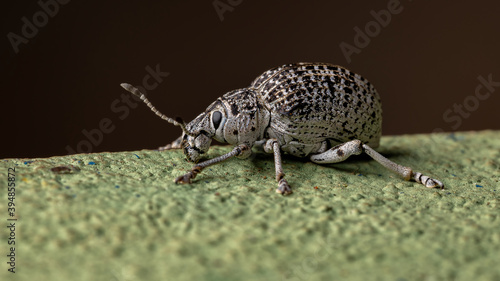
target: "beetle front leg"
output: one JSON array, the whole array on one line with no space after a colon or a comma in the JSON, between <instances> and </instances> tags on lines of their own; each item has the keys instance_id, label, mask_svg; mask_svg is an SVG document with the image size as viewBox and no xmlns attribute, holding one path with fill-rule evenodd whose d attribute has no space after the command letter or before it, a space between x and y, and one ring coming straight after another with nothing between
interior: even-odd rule
<instances>
[{"instance_id":1,"label":"beetle front leg","mask_svg":"<svg viewBox=\"0 0 500 281\"><path fill-rule=\"evenodd\" d=\"M264 144L264 148L265 152L274 154L275 169L276 175L276 180L278 183L278 187L275 191L283 195L287 195L293 193L289 185L284 177L285 175L283 172L282 164L281 155L279 144L276 139L270 139Z\"/></svg>"},{"instance_id":2,"label":"beetle front leg","mask_svg":"<svg viewBox=\"0 0 500 281\"><path fill-rule=\"evenodd\" d=\"M195 178L197 174L201 172L205 168L212 165L219 163L232 157L241 155L245 153L250 150L250 146L243 144L234 147L232 151L226 154L210 159L195 165L191 170L191 171L182 176L175 178L175 183L189 184L193 181L190 181Z\"/></svg>"}]
</instances>

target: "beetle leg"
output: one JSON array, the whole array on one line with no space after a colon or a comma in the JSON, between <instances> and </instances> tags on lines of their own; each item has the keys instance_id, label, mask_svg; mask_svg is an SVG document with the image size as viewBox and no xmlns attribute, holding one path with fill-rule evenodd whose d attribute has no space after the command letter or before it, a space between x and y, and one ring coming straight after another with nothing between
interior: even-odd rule
<instances>
[{"instance_id":1,"label":"beetle leg","mask_svg":"<svg viewBox=\"0 0 500 281\"><path fill-rule=\"evenodd\" d=\"M182 147L181 145L184 134L171 143L164 146L158 148L157 150L161 151L165 150L178 149L182 149Z\"/></svg>"},{"instance_id":2,"label":"beetle leg","mask_svg":"<svg viewBox=\"0 0 500 281\"><path fill-rule=\"evenodd\" d=\"M264 147L265 143L266 145L267 140L257 140L259 141L255 141L253 147L254 148L259 152L265 152Z\"/></svg>"},{"instance_id":3,"label":"beetle leg","mask_svg":"<svg viewBox=\"0 0 500 281\"><path fill-rule=\"evenodd\" d=\"M233 148L231 152L225 154L205 161L195 165L191 170L191 171L182 176L176 178L174 183L190 184L192 179L194 179L198 173L199 173L205 168L212 165L219 163L232 157L237 156L243 154L251 148L248 145L242 144Z\"/></svg>"},{"instance_id":4,"label":"beetle leg","mask_svg":"<svg viewBox=\"0 0 500 281\"><path fill-rule=\"evenodd\" d=\"M315 163L321 164L336 163L341 162L345 160L352 155L357 155L362 154L363 150L361 141L357 140L353 140L342 144L337 145L322 153L317 154L310 156L310 160Z\"/></svg>"},{"instance_id":5,"label":"beetle leg","mask_svg":"<svg viewBox=\"0 0 500 281\"><path fill-rule=\"evenodd\" d=\"M429 188L437 187L444 190L444 184L440 181L421 174L422 173L412 171L411 167L406 167L395 163L386 158L377 152L367 145L363 144L363 148L366 153L375 160L382 165L387 168L395 172L401 176L406 180L413 180L424 185Z\"/></svg>"},{"instance_id":6,"label":"beetle leg","mask_svg":"<svg viewBox=\"0 0 500 281\"><path fill-rule=\"evenodd\" d=\"M367 145L358 140L354 140L338 145L323 153L312 155L310 158L311 161L319 164L334 163L343 161L352 155L358 155L364 152L376 161L385 167L401 176L406 180L413 180L430 188L437 187L444 189L443 183L439 180L433 179L418 172L413 172L411 168L394 163L377 152Z\"/></svg>"},{"instance_id":7,"label":"beetle leg","mask_svg":"<svg viewBox=\"0 0 500 281\"><path fill-rule=\"evenodd\" d=\"M278 183L278 187L275 191L283 195L287 195L293 193L289 185L284 177L285 175L283 172L281 156L281 153L278 141L275 139L269 139L264 145L264 150L269 153L273 152L274 156L275 168L276 176L276 180Z\"/></svg>"}]
</instances>

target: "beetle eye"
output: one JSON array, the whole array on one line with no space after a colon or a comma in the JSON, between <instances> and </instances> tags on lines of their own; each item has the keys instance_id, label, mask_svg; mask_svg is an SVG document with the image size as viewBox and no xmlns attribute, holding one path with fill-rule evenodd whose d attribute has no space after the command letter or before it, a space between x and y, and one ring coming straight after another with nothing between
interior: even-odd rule
<instances>
[{"instance_id":1,"label":"beetle eye","mask_svg":"<svg viewBox=\"0 0 500 281\"><path fill-rule=\"evenodd\" d=\"M215 111L212 115L212 120L215 130L217 130L220 125L222 118L222 113L218 111Z\"/></svg>"}]
</instances>

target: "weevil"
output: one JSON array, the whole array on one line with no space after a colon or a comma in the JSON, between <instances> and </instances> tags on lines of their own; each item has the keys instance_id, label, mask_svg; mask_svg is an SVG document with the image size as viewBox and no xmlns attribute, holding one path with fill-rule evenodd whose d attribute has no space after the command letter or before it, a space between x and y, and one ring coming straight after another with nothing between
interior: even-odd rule
<instances>
[{"instance_id":1,"label":"weevil","mask_svg":"<svg viewBox=\"0 0 500 281\"><path fill-rule=\"evenodd\" d=\"M245 159L251 155L253 147L260 147L267 153L274 154L275 174L278 185L276 192L285 195L293 193L283 173L281 154L285 153L299 157L308 157L312 162L320 164L337 163L345 160L352 155L358 155L364 152L380 164L407 180L413 180L430 188L445 188L442 182L414 171L410 168L394 163L374 150L379 146L382 129L382 109L379 95L374 87L367 79L343 67L326 63L292 63L271 69L258 76L248 87L230 91L218 99L192 121L187 124L179 118L172 119L159 112L139 90L126 83L120 84L123 88L140 98L158 116L182 129L182 136L158 150L183 149L188 161L196 163L189 172L175 179L176 183L189 184L205 168L233 157ZM212 139L235 146L229 153L198 163L200 159L209 149Z\"/></svg>"}]
</instances>

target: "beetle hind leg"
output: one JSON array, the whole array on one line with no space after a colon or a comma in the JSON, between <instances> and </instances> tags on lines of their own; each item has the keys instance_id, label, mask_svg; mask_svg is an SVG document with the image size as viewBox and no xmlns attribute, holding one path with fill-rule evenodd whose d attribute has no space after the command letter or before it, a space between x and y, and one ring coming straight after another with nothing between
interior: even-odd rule
<instances>
[{"instance_id":1,"label":"beetle hind leg","mask_svg":"<svg viewBox=\"0 0 500 281\"><path fill-rule=\"evenodd\" d=\"M317 154L310 156L310 160L315 163L322 164L336 163L341 162L345 160L352 155L360 155L363 151L362 142L358 140L354 140L341 144L337 145L322 153Z\"/></svg>"},{"instance_id":2,"label":"beetle hind leg","mask_svg":"<svg viewBox=\"0 0 500 281\"><path fill-rule=\"evenodd\" d=\"M413 180L424 185L429 188L440 187L438 188L444 189L444 184L440 181L421 174L421 173L412 171L412 169L398 164L391 161L380 154L367 145L362 143L360 140L354 140L335 146L322 153L313 155L309 158L312 162L320 164L335 163L342 162L352 155L358 155L364 152L383 166L403 177L406 180Z\"/></svg>"}]
</instances>

